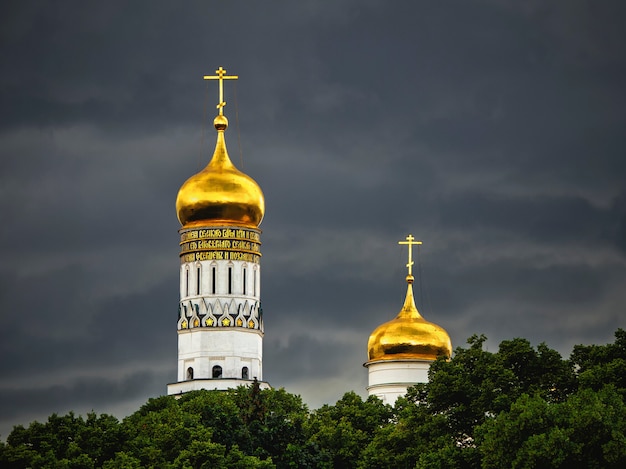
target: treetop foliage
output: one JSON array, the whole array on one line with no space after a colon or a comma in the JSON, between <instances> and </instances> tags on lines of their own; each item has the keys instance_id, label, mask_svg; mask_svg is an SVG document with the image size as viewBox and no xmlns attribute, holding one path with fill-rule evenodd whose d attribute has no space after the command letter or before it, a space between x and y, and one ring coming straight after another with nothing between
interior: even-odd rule
<instances>
[{"instance_id":1,"label":"treetop foliage","mask_svg":"<svg viewBox=\"0 0 626 469\"><path fill-rule=\"evenodd\" d=\"M135 412L121 421L110 415L51 415L45 423L33 422L28 427L16 426L0 448L0 468L432 468L626 468L626 332L619 328L611 345L577 345L568 360L544 344L533 347L528 340L518 338L501 342L496 353L484 350L485 336L470 336L466 347L458 347L450 360L439 359L430 367L428 383L415 385L392 408L373 396L364 400L354 392L347 392L336 404L309 411L301 398L282 389L261 390L257 384L228 391L195 391L177 398L166 396L151 399Z\"/></svg>"}]
</instances>

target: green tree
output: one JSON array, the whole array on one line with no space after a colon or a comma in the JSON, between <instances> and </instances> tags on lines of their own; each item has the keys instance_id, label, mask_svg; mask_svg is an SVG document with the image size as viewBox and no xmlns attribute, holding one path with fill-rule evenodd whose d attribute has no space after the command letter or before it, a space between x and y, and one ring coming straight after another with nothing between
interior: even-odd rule
<instances>
[{"instance_id":1,"label":"green tree","mask_svg":"<svg viewBox=\"0 0 626 469\"><path fill-rule=\"evenodd\" d=\"M439 416L434 419L424 406L417 405L414 401L400 397L396 403L393 414L389 424L381 426L374 431L374 435L361 453L358 464L358 468L394 468L415 467L420 453L426 448L434 433L448 435L449 431L443 417ZM442 423L443 428L436 428L436 422Z\"/></svg>"},{"instance_id":2,"label":"green tree","mask_svg":"<svg viewBox=\"0 0 626 469\"><path fill-rule=\"evenodd\" d=\"M435 414L443 414L447 418L454 437L456 445L470 447L474 446L473 429L488 419L508 410L513 402L524 393L537 393L549 400L556 402L563 399L575 389L576 383L574 372L570 363L563 360L557 352L542 344L535 350L526 339L516 339L501 342L498 353L492 353L482 349L486 337L474 335L468 339L469 348L457 348L454 357L448 361L440 359L433 363L429 372L430 382L421 387L421 393L417 398Z\"/></svg>"},{"instance_id":3,"label":"green tree","mask_svg":"<svg viewBox=\"0 0 626 469\"><path fill-rule=\"evenodd\" d=\"M325 405L313 413L307 427L307 432L309 440L309 449L317 452L317 461L318 467L338 468L352 468L357 466L363 452L380 427L390 424L393 414L391 408L372 395L365 402L355 392L348 392L333 406Z\"/></svg>"},{"instance_id":4,"label":"green tree","mask_svg":"<svg viewBox=\"0 0 626 469\"><path fill-rule=\"evenodd\" d=\"M227 450L236 445L248 451L250 450L250 436L235 399L233 393L229 392L200 390L184 394L177 402L184 414L194 415L198 417L198 425L211 429L211 441L225 446Z\"/></svg>"},{"instance_id":5,"label":"green tree","mask_svg":"<svg viewBox=\"0 0 626 469\"><path fill-rule=\"evenodd\" d=\"M16 426L9 436L1 461L4 467L64 467L83 468L100 467L104 461L112 457L122 441L122 432L119 422L115 417L104 414L99 416L94 413L89 413L86 420L71 412L62 416L53 413L45 423L34 422L27 428Z\"/></svg>"},{"instance_id":6,"label":"green tree","mask_svg":"<svg viewBox=\"0 0 626 469\"><path fill-rule=\"evenodd\" d=\"M539 344L535 351L527 339L516 338L512 340L504 341L500 343L497 355L505 369L510 370L514 373L515 379L513 390L514 400L522 393L533 394L538 394L550 402L558 402L563 400L577 389L577 383L572 363L568 360L564 360L558 352L550 348L544 343Z\"/></svg>"},{"instance_id":7,"label":"green tree","mask_svg":"<svg viewBox=\"0 0 626 469\"><path fill-rule=\"evenodd\" d=\"M515 339L502 342L496 354L483 349L486 338L482 336L473 336L468 340L469 348L457 348L454 357L449 360L439 359L431 365L428 383L416 385L408 390L406 397L398 400L394 409L396 425L380 428L362 455L361 467L416 467L421 468L438 467L463 468L480 467L481 456L475 438L475 429L486 421L510 409L511 405L525 392L542 396L549 402L561 402L576 388L576 379L569 361L563 360L557 352L542 344L534 349L526 339Z\"/></svg>"},{"instance_id":8,"label":"green tree","mask_svg":"<svg viewBox=\"0 0 626 469\"><path fill-rule=\"evenodd\" d=\"M253 456L246 455L235 445L229 452L224 445L207 441L203 441L193 440L187 448L183 450L173 463L172 468L179 469L248 469L253 468L272 469L276 466L269 460L261 460Z\"/></svg>"},{"instance_id":9,"label":"green tree","mask_svg":"<svg viewBox=\"0 0 626 469\"><path fill-rule=\"evenodd\" d=\"M610 383L614 385L619 393L626 398L626 331L622 329L618 329L615 333L615 341L613 344L601 345L576 345L574 348L570 358L577 370L579 383L581 387L597 390L601 389L604 385Z\"/></svg>"},{"instance_id":10,"label":"green tree","mask_svg":"<svg viewBox=\"0 0 626 469\"><path fill-rule=\"evenodd\" d=\"M104 462L102 466L103 469L139 469L142 467L139 459L125 452L121 451L116 453L113 458L109 460Z\"/></svg>"},{"instance_id":11,"label":"green tree","mask_svg":"<svg viewBox=\"0 0 626 469\"><path fill-rule=\"evenodd\" d=\"M78 454L83 454L89 457L94 463L95 467L101 467L104 462L113 458L121 446L124 439L122 427L118 419L113 416L105 414L98 415L92 412L87 415L86 420L76 436L76 445L78 448Z\"/></svg>"},{"instance_id":12,"label":"green tree","mask_svg":"<svg viewBox=\"0 0 626 469\"><path fill-rule=\"evenodd\" d=\"M389 425L381 426L376 432L374 437L363 452L358 468L453 468L476 467L480 460L475 447L459 445L449 423L447 416L441 413L433 413L425 403L425 385L418 385L409 389L406 397L402 397L397 400L394 409L394 417Z\"/></svg>"},{"instance_id":13,"label":"green tree","mask_svg":"<svg viewBox=\"0 0 626 469\"><path fill-rule=\"evenodd\" d=\"M250 448L249 453L257 456L261 459L271 458L276 467L281 468L293 467L294 461L301 461L307 457L303 453L306 442L306 436L304 432L304 425L308 418L309 412L301 397L286 392L283 388L262 390L257 386L240 387L230 392L240 410L242 420L247 423L247 432L249 440L249 446L241 445L241 448Z\"/></svg>"},{"instance_id":14,"label":"green tree","mask_svg":"<svg viewBox=\"0 0 626 469\"><path fill-rule=\"evenodd\" d=\"M164 396L155 399L151 399L135 413L123 420L122 424L127 438L122 450L140 460L142 467L165 467L167 463L175 460L183 449L191 442L195 431L200 425L200 416L196 414L185 413L174 397Z\"/></svg>"},{"instance_id":15,"label":"green tree","mask_svg":"<svg viewBox=\"0 0 626 469\"><path fill-rule=\"evenodd\" d=\"M477 440L482 456L483 469L507 467L516 468L620 468L626 466L626 407L621 397L611 385L598 392L584 388L559 403L549 403L538 395L533 396L523 395L516 401L508 412L503 412L495 419L486 421L477 431Z\"/></svg>"}]
</instances>

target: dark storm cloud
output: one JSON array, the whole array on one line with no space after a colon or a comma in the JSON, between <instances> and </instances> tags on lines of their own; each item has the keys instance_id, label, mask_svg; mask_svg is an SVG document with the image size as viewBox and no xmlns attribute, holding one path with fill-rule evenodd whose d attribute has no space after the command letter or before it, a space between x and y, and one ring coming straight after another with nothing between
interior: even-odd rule
<instances>
[{"instance_id":1,"label":"dark storm cloud","mask_svg":"<svg viewBox=\"0 0 626 469\"><path fill-rule=\"evenodd\" d=\"M3 18L6 25L3 46L7 65L3 80L4 87L8 92L3 95L5 125L16 125L32 123L43 125L65 124L75 122L100 122L104 124L145 121L155 123L173 115L184 116L185 102L179 95L164 92L171 87L183 87L188 83L177 71L176 62L161 61L155 53L171 58L177 56L168 46L177 35L178 28L184 28L189 20L193 22L199 17L178 14L185 10L163 4L158 8L147 8L147 3L82 5L78 2L69 2L61 6L40 2L24 8L6 4ZM194 44L188 36L189 44Z\"/></svg>"},{"instance_id":2,"label":"dark storm cloud","mask_svg":"<svg viewBox=\"0 0 626 469\"><path fill-rule=\"evenodd\" d=\"M0 233L0 400L4 437L12 424L71 409L124 413L134 410L128 403L164 393L166 383L175 379L176 339L174 324L178 300L178 242L174 200L182 182L207 163L214 146L215 86L200 79L221 65L241 79L227 86L228 148L234 162L259 182L266 195L267 213L263 225L263 305L266 315L264 375L273 385L299 393L315 406L338 398L349 389L364 393L367 336L377 325L397 315L405 295L406 250L395 244L410 232L424 241L416 300L426 318L447 328L457 346L473 333L487 333L490 347L515 335L546 342L567 356L573 344L609 341L623 321L626 235L626 137L626 39L624 2L478 0L439 2L352 1L331 2L83 2L5 2L0 8L0 211L5 218Z\"/></svg>"},{"instance_id":3,"label":"dark storm cloud","mask_svg":"<svg viewBox=\"0 0 626 469\"><path fill-rule=\"evenodd\" d=\"M267 75L277 76L280 83L294 75L285 71L299 67L293 61L305 55L313 37L307 36L325 10L312 6L282 5L281 16L266 5L233 2L229 7L215 2L191 2L190 6L139 1L126 5L111 3L87 6L80 2L68 2L62 7L39 2L23 7L4 5L2 51L6 57L2 85L7 92L3 93L4 125L12 125L36 122L41 125L81 122L98 122L106 126L125 122L134 126L163 124L171 121L186 122L196 119L200 95L187 92L201 74L211 72L206 65L207 55L221 59L231 56L242 73L251 68L262 78ZM233 17L231 8L243 8L247 15ZM288 34L291 47L274 47L286 41ZM264 56L263 62L256 59L257 52ZM272 55L266 57L269 46L273 46ZM291 35L299 29L300 36ZM295 79L290 84L295 89Z\"/></svg>"},{"instance_id":4,"label":"dark storm cloud","mask_svg":"<svg viewBox=\"0 0 626 469\"><path fill-rule=\"evenodd\" d=\"M509 197L497 194L481 193L467 193L445 199L438 205L439 213L446 213L446 219L441 221L444 228L461 228L465 229L484 228L511 232L528 239L543 243L568 243L617 242L618 234L616 230L618 222L612 211L595 207L589 201L579 197L534 197L530 195L523 197Z\"/></svg>"},{"instance_id":5,"label":"dark storm cloud","mask_svg":"<svg viewBox=\"0 0 626 469\"><path fill-rule=\"evenodd\" d=\"M126 296L107 299L95 299L90 285L94 280L85 269L71 266L60 271L31 276L26 279L9 278L6 274L3 279L2 310L14 314L2 314L2 375L17 378L36 373L57 373L61 375L68 370L141 361L149 357L149 361L165 360L175 352L175 346L169 338L168 329L176 320L177 309L176 292L177 279L175 275L169 276L166 281L146 291L130 293ZM31 291L36 285L36 295ZM28 367L23 366L24 362L30 363Z\"/></svg>"},{"instance_id":6,"label":"dark storm cloud","mask_svg":"<svg viewBox=\"0 0 626 469\"><path fill-rule=\"evenodd\" d=\"M3 420L13 419L28 409L29 412L47 415L48 409L63 409L58 412L66 411L69 401L76 408L90 408L94 409L120 401L126 401L143 395L147 392L158 392L166 375L147 372L140 372L127 376L123 376L117 379L93 378L82 378L65 385L57 385L41 388L21 388L17 390L6 389L0 390L0 408Z\"/></svg>"},{"instance_id":7,"label":"dark storm cloud","mask_svg":"<svg viewBox=\"0 0 626 469\"><path fill-rule=\"evenodd\" d=\"M318 339L305 335L294 335L284 346L277 342L268 341L268 346L264 358L269 362L281 362L285 364L280 369L273 367L272 379L278 384L294 378L327 376L333 376L341 373L344 364L337 358L352 353L352 344L329 344L328 340ZM283 356L290 356L290 361L284 360Z\"/></svg>"}]
</instances>

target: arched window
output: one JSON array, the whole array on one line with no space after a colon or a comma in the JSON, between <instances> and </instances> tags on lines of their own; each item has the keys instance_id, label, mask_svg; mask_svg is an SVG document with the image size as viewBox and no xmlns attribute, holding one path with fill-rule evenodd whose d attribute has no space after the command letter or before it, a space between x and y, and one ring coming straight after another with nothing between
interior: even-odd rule
<instances>
[{"instance_id":1,"label":"arched window","mask_svg":"<svg viewBox=\"0 0 626 469\"><path fill-rule=\"evenodd\" d=\"M247 293L247 274L247 270L245 266L243 269L243 295L246 295Z\"/></svg>"},{"instance_id":2,"label":"arched window","mask_svg":"<svg viewBox=\"0 0 626 469\"><path fill-rule=\"evenodd\" d=\"M253 271L253 296L256 296L257 294L257 268L255 267Z\"/></svg>"},{"instance_id":3,"label":"arched window","mask_svg":"<svg viewBox=\"0 0 626 469\"><path fill-rule=\"evenodd\" d=\"M233 274L232 276L233 270L232 266L229 266L228 269L228 294L232 294L232 280Z\"/></svg>"},{"instance_id":4,"label":"arched window","mask_svg":"<svg viewBox=\"0 0 626 469\"><path fill-rule=\"evenodd\" d=\"M187 380L193 380L194 376L194 371L192 367L189 367L187 370Z\"/></svg>"},{"instance_id":5,"label":"arched window","mask_svg":"<svg viewBox=\"0 0 626 469\"><path fill-rule=\"evenodd\" d=\"M212 268L212 294L215 294L216 292L216 268L214 265Z\"/></svg>"},{"instance_id":6,"label":"arched window","mask_svg":"<svg viewBox=\"0 0 626 469\"><path fill-rule=\"evenodd\" d=\"M196 291L197 295L200 295L201 289L201 266L202 265L198 264L196 270Z\"/></svg>"},{"instance_id":7,"label":"arched window","mask_svg":"<svg viewBox=\"0 0 626 469\"><path fill-rule=\"evenodd\" d=\"M215 378L221 378L222 376L222 367L218 365L214 365L212 369L212 377Z\"/></svg>"},{"instance_id":8,"label":"arched window","mask_svg":"<svg viewBox=\"0 0 626 469\"><path fill-rule=\"evenodd\" d=\"M185 270L185 296L189 296L189 267L186 267Z\"/></svg>"},{"instance_id":9,"label":"arched window","mask_svg":"<svg viewBox=\"0 0 626 469\"><path fill-rule=\"evenodd\" d=\"M242 370L242 379L249 379L249 372L248 367L243 367Z\"/></svg>"}]
</instances>

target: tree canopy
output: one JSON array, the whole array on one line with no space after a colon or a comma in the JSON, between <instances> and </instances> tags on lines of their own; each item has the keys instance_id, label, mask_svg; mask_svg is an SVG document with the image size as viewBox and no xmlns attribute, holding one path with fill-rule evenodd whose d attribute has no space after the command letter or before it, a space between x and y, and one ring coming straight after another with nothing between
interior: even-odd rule
<instances>
[{"instance_id":1,"label":"tree canopy","mask_svg":"<svg viewBox=\"0 0 626 469\"><path fill-rule=\"evenodd\" d=\"M607 345L577 345L568 360L544 344L533 347L528 340L518 338L502 342L495 353L484 350L485 336L470 336L466 347L458 347L450 360L439 359L431 365L428 383L415 385L392 408L373 396L365 399L349 391L338 402L310 411L300 397L279 389L261 390L257 384L228 391L195 391L177 398L166 396L150 399L141 408L121 421L110 415L51 415L46 422L14 427L5 442L0 442L0 467L7 468L451 468L626 468L626 331L619 329L615 334L615 342Z\"/></svg>"}]
</instances>

